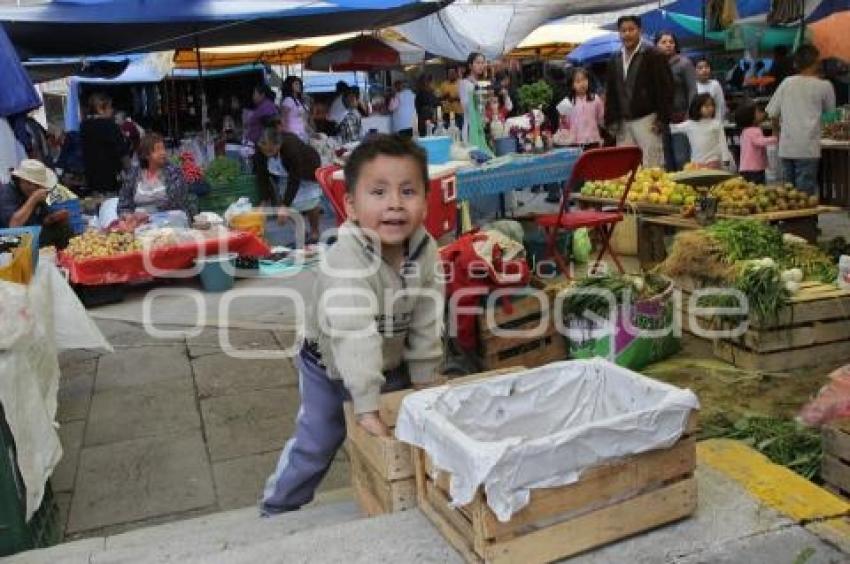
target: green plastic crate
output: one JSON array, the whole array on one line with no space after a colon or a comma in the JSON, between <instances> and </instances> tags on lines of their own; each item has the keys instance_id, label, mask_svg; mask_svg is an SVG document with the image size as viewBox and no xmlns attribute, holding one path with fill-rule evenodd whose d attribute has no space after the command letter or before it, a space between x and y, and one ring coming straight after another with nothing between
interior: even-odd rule
<instances>
[{"instance_id":1,"label":"green plastic crate","mask_svg":"<svg viewBox=\"0 0 850 564\"><path fill-rule=\"evenodd\" d=\"M15 445L1 405L0 408L0 556L5 556L32 549L50 546L61 541L62 532L58 522L58 509L49 480L45 487L45 492L40 506L29 522L25 522L25 488L18 467Z\"/></svg>"}]
</instances>

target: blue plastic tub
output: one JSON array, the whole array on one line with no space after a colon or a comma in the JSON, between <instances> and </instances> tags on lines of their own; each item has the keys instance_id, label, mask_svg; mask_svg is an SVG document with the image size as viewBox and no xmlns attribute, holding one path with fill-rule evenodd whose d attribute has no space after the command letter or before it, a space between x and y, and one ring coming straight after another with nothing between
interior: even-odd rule
<instances>
[{"instance_id":1,"label":"blue plastic tub","mask_svg":"<svg viewBox=\"0 0 850 564\"><path fill-rule=\"evenodd\" d=\"M434 137L421 137L416 140L426 151L428 160L428 164L435 165L444 164L450 161L451 138L447 136L436 136Z\"/></svg>"},{"instance_id":2,"label":"blue plastic tub","mask_svg":"<svg viewBox=\"0 0 850 564\"><path fill-rule=\"evenodd\" d=\"M51 213L63 210L67 210L69 213L69 217L68 224L71 230L75 234L81 234L85 229L87 224L85 220L82 216L82 211L80 199L72 199L66 201L57 203L49 206L48 211Z\"/></svg>"},{"instance_id":3,"label":"blue plastic tub","mask_svg":"<svg viewBox=\"0 0 850 564\"><path fill-rule=\"evenodd\" d=\"M208 292L224 292L232 288L234 283L235 263L236 256L235 252L223 255L219 255L196 259L196 263L200 268L200 277L204 290Z\"/></svg>"}]
</instances>

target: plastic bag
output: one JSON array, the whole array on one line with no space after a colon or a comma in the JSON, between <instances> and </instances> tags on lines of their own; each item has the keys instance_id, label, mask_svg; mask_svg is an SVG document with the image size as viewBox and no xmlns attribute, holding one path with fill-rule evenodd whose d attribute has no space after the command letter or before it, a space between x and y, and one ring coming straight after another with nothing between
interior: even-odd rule
<instances>
[{"instance_id":1,"label":"plastic bag","mask_svg":"<svg viewBox=\"0 0 850 564\"><path fill-rule=\"evenodd\" d=\"M592 246L587 228L580 228L574 231L572 241L572 257L574 261L581 263L587 263L592 251Z\"/></svg>"},{"instance_id":2,"label":"plastic bag","mask_svg":"<svg viewBox=\"0 0 850 564\"><path fill-rule=\"evenodd\" d=\"M560 115L565 117L570 115L574 107L574 106L569 97L565 97L556 107L557 110Z\"/></svg>"},{"instance_id":3,"label":"plastic bag","mask_svg":"<svg viewBox=\"0 0 850 564\"><path fill-rule=\"evenodd\" d=\"M105 199L101 204L98 213L97 225L104 229L119 219L118 212L118 205L119 201L117 197Z\"/></svg>"},{"instance_id":4,"label":"plastic bag","mask_svg":"<svg viewBox=\"0 0 850 564\"><path fill-rule=\"evenodd\" d=\"M224 214L224 218L226 222L230 223L232 217L252 211L253 206L249 198L244 196L228 206Z\"/></svg>"}]
</instances>

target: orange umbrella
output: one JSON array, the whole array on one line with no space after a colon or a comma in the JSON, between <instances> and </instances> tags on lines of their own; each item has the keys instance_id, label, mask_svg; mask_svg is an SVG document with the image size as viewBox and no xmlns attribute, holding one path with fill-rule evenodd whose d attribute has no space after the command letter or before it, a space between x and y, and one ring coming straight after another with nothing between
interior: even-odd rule
<instances>
[{"instance_id":1,"label":"orange umbrella","mask_svg":"<svg viewBox=\"0 0 850 564\"><path fill-rule=\"evenodd\" d=\"M810 31L813 44L817 47L823 58L835 57L850 63L850 25L850 11L840 11L825 18L812 23L807 26Z\"/></svg>"}]
</instances>

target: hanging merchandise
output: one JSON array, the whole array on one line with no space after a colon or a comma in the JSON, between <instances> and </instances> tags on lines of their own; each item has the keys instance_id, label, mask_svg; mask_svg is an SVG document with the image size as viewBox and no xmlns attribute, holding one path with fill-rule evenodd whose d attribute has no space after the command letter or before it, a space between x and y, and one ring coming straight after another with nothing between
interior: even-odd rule
<instances>
[{"instance_id":1,"label":"hanging merchandise","mask_svg":"<svg viewBox=\"0 0 850 564\"><path fill-rule=\"evenodd\" d=\"M770 10L767 15L767 23L772 26L776 26L790 24L802 21L804 14L804 3L797 0L772 0Z\"/></svg>"},{"instance_id":2,"label":"hanging merchandise","mask_svg":"<svg viewBox=\"0 0 850 564\"><path fill-rule=\"evenodd\" d=\"M712 32L723 31L722 17L723 7L725 3L725 0L709 0L705 5L705 23L707 31Z\"/></svg>"},{"instance_id":3,"label":"hanging merchandise","mask_svg":"<svg viewBox=\"0 0 850 564\"><path fill-rule=\"evenodd\" d=\"M736 0L724 0L720 17L720 23L725 30L739 19L739 14L737 8L737 4Z\"/></svg>"}]
</instances>

